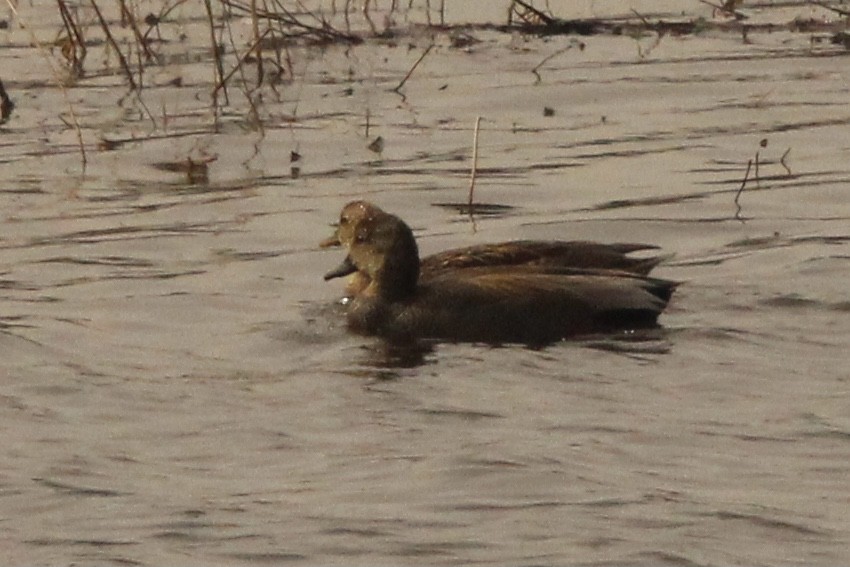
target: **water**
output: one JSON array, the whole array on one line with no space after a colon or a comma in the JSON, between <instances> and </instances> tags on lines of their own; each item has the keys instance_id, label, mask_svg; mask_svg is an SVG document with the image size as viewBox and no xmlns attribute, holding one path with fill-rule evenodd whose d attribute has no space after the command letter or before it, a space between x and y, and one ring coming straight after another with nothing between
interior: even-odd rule
<instances>
[{"instance_id":1,"label":"water","mask_svg":"<svg viewBox=\"0 0 850 567\"><path fill-rule=\"evenodd\" d=\"M593 36L530 73L544 58L570 45L570 38L534 39L472 29L481 43L454 49L444 32L403 89L406 99L392 91L432 39L423 31L390 43L293 49L294 78L262 94L263 132L256 130L238 87L215 132L209 97L212 78L203 19L187 8L161 29L168 39L185 30L187 41L156 46L173 62L148 69L141 97L128 96L121 70L89 53L91 74L69 89L89 153L84 174L62 94L27 34L11 25L3 80L18 109L3 129L0 243L0 425L4 440L0 472L0 548L8 564L610 564L832 564L848 561L850 429L848 268L850 264L847 74L843 48L794 31L750 35L750 45L731 32L663 39ZM663 318L662 334L563 343L542 350L437 344L418 352L393 352L379 341L347 334L336 302L342 285L320 279L342 253L317 249L343 204L353 198L369 198L413 225L423 252L519 237L651 242L676 255L656 273L683 282ZM476 201L502 206L474 221L439 203L465 203L475 117L482 116ZM45 38L60 27L52 5L22 12L27 24ZM783 22L813 8L794 5L753 14ZM180 167L212 158L207 175L190 180ZM759 165L737 200L747 165L759 152ZM380 155L366 147L380 134L386 142ZM240 19L236 33L251 33Z\"/></svg>"}]
</instances>

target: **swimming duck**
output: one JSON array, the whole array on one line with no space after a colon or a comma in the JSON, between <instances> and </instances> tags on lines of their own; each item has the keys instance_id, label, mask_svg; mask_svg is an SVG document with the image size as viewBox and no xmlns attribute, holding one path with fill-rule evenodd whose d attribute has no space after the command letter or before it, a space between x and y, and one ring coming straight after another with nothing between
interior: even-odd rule
<instances>
[{"instance_id":1,"label":"swimming duck","mask_svg":"<svg viewBox=\"0 0 850 567\"><path fill-rule=\"evenodd\" d=\"M561 241L519 240L514 241L477 245L445 251L422 258L420 265L420 278L426 280L446 272L464 268L526 265L537 266L557 266L577 268L618 270L637 274L646 275L663 260L663 256L636 258L628 256L632 252L657 249L654 245L623 243L605 244L586 241ZM354 240L356 228L361 221L388 215L382 209L367 201L357 200L349 203L342 209L337 227L331 236L320 243L320 247L342 246L349 249ZM346 290L348 296L357 295L369 285L368 275L361 271L357 271L350 275ZM325 275L326 281L342 275L332 270Z\"/></svg>"},{"instance_id":2,"label":"swimming duck","mask_svg":"<svg viewBox=\"0 0 850 567\"><path fill-rule=\"evenodd\" d=\"M543 263L528 265L486 265L442 270L420 279L421 268L416 241L409 226L396 216L382 211L359 219L345 237L350 242L348 255L342 265L331 273L335 278L360 271L366 279L366 286L351 299L346 310L350 329L365 334L378 335L397 340L428 338L456 341L542 345L577 335L657 326L657 318L666 306L678 283L623 271L568 267Z\"/></svg>"}]
</instances>

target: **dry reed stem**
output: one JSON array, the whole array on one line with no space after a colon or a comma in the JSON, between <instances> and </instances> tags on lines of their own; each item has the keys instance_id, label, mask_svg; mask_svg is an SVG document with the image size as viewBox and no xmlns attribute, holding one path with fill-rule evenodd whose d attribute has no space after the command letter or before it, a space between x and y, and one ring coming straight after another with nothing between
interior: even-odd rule
<instances>
[{"instance_id":1,"label":"dry reed stem","mask_svg":"<svg viewBox=\"0 0 850 567\"><path fill-rule=\"evenodd\" d=\"M83 71L83 62L87 54L87 50L83 36L64 0L57 0L58 7L71 45L70 50L70 56L71 64L75 76L81 76ZM69 54L65 54L66 58Z\"/></svg>"},{"instance_id":2,"label":"dry reed stem","mask_svg":"<svg viewBox=\"0 0 850 567\"><path fill-rule=\"evenodd\" d=\"M543 12L535 8L529 4L521 0L513 0L508 11L508 25L513 25L513 16L516 15L519 20L527 24L540 25L550 25L554 24L556 20ZM517 6L520 6L524 11L520 12Z\"/></svg>"},{"instance_id":3,"label":"dry reed stem","mask_svg":"<svg viewBox=\"0 0 850 567\"><path fill-rule=\"evenodd\" d=\"M231 77L238 71L242 71L243 64L247 58L251 56L254 51L255 44L262 41L265 37L271 33L271 29L266 29L261 35L246 51L238 60L236 65L222 78L220 82L217 83L214 89L214 93L218 90L224 88Z\"/></svg>"},{"instance_id":4,"label":"dry reed stem","mask_svg":"<svg viewBox=\"0 0 850 567\"><path fill-rule=\"evenodd\" d=\"M159 23L170 14L170 13L181 5L189 1L190 0L176 0L173 5L164 5L158 14L152 18L148 28L143 35L143 39L146 41L148 36L154 28L158 30ZM147 17L146 22L147 24Z\"/></svg>"},{"instance_id":5,"label":"dry reed stem","mask_svg":"<svg viewBox=\"0 0 850 567\"><path fill-rule=\"evenodd\" d=\"M786 171L788 176L792 176L792 172L791 170L786 163L785 160L791 150L790 146L783 154L780 159L780 163Z\"/></svg>"},{"instance_id":6,"label":"dry reed stem","mask_svg":"<svg viewBox=\"0 0 850 567\"><path fill-rule=\"evenodd\" d=\"M368 139L370 131L370 110L367 106L365 117L365 137Z\"/></svg>"},{"instance_id":7,"label":"dry reed stem","mask_svg":"<svg viewBox=\"0 0 850 567\"><path fill-rule=\"evenodd\" d=\"M47 62L50 69L68 107L68 109L77 138L81 156L82 169L85 173L87 162L87 156L81 130L77 116L72 103L71 102L66 88L54 65L49 53L38 39L32 29L24 24L16 7L12 0L6 0L7 5L15 16L20 27L28 32L32 41Z\"/></svg>"},{"instance_id":8,"label":"dry reed stem","mask_svg":"<svg viewBox=\"0 0 850 567\"><path fill-rule=\"evenodd\" d=\"M552 59L572 49L576 44L571 43L567 46L552 53L539 62L531 71L535 75L536 79L535 85L542 82L542 78L538 71L544 65ZM584 46L580 41L577 45Z\"/></svg>"},{"instance_id":9,"label":"dry reed stem","mask_svg":"<svg viewBox=\"0 0 850 567\"><path fill-rule=\"evenodd\" d=\"M133 33L140 50L144 53L147 62L155 59L154 53L150 50L146 41L138 26L136 19L126 4L125 0L120 0L120 7L122 15L122 19L126 20Z\"/></svg>"},{"instance_id":10,"label":"dry reed stem","mask_svg":"<svg viewBox=\"0 0 850 567\"><path fill-rule=\"evenodd\" d=\"M472 217L473 207L474 189L477 176L478 151L479 135L481 116L478 116L475 121L473 141L473 146L472 165L470 177L470 183L468 193L468 212Z\"/></svg>"},{"instance_id":11,"label":"dry reed stem","mask_svg":"<svg viewBox=\"0 0 850 567\"><path fill-rule=\"evenodd\" d=\"M422 61L430 52L436 45L432 42L425 50L412 66L408 72L398 85L392 91L401 94L399 91L409 79L415 70Z\"/></svg>"},{"instance_id":12,"label":"dry reed stem","mask_svg":"<svg viewBox=\"0 0 850 567\"><path fill-rule=\"evenodd\" d=\"M652 24L640 13L636 10L632 8L631 12L638 17L647 28L651 28Z\"/></svg>"},{"instance_id":13,"label":"dry reed stem","mask_svg":"<svg viewBox=\"0 0 850 567\"><path fill-rule=\"evenodd\" d=\"M259 117L259 111L252 95L252 91L248 89L248 81L245 75L243 64L248 57L254 52L254 45L251 45L246 51L244 55L239 59L235 68L223 79L225 83L237 70L240 74L244 88L243 93L250 108L250 112L253 119L253 125L257 127L262 137L265 133L262 121ZM227 20L226 25L230 42L236 53L235 41L232 32L232 28L230 24L230 20ZM256 41L261 41L273 31L268 27Z\"/></svg>"},{"instance_id":14,"label":"dry reed stem","mask_svg":"<svg viewBox=\"0 0 850 567\"><path fill-rule=\"evenodd\" d=\"M275 21L280 23L313 35L316 39L324 42L331 41L340 41L355 44L359 44L363 42L362 38L341 32L331 27L325 22L317 18L310 12L311 15L321 23L320 27L311 26L301 21L289 10L278 4L278 12L270 12L267 10L257 10L258 17L271 21ZM249 13L251 12L251 7L237 0L220 0L222 4L234 9Z\"/></svg>"},{"instance_id":15,"label":"dry reed stem","mask_svg":"<svg viewBox=\"0 0 850 567\"><path fill-rule=\"evenodd\" d=\"M736 10L735 7L734 2L725 2L721 5L710 2L707 0L697 0L701 3L712 7L717 12L725 13L731 15L739 20L748 19L747 15Z\"/></svg>"},{"instance_id":16,"label":"dry reed stem","mask_svg":"<svg viewBox=\"0 0 850 567\"><path fill-rule=\"evenodd\" d=\"M214 127L217 132L218 128L219 108L218 101L218 94L219 86L222 86L225 100L225 104L229 104L229 99L224 78L223 64L220 50L215 35L214 18L211 4L211 0L204 0L209 26L211 47L214 60L214 79L213 84L217 86L211 92L214 116Z\"/></svg>"},{"instance_id":17,"label":"dry reed stem","mask_svg":"<svg viewBox=\"0 0 850 567\"><path fill-rule=\"evenodd\" d=\"M751 158L748 163L744 178L740 187L738 190L734 199L734 203L737 208L735 216L736 219L743 221L740 215L742 208L739 203L739 199L744 189L749 178L750 171L753 164L753 160Z\"/></svg>"},{"instance_id":18,"label":"dry reed stem","mask_svg":"<svg viewBox=\"0 0 850 567\"><path fill-rule=\"evenodd\" d=\"M257 0L251 0L251 20L254 43L253 52L256 58L257 72L257 88L261 87L263 80L263 57L262 46L260 41L259 20L257 9Z\"/></svg>"},{"instance_id":19,"label":"dry reed stem","mask_svg":"<svg viewBox=\"0 0 850 567\"><path fill-rule=\"evenodd\" d=\"M99 8L94 0L89 0L96 14L109 44L113 48L126 75L131 88L131 89L136 90L138 89L136 82L125 58L113 36Z\"/></svg>"},{"instance_id":20,"label":"dry reed stem","mask_svg":"<svg viewBox=\"0 0 850 567\"><path fill-rule=\"evenodd\" d=\"M362 13L370 28L372 35L374 36L378 35L377 27L375 25L371 17L369 5L370 5L370 0L364 0L362 8Z\"/></svg>"}]
</instances>

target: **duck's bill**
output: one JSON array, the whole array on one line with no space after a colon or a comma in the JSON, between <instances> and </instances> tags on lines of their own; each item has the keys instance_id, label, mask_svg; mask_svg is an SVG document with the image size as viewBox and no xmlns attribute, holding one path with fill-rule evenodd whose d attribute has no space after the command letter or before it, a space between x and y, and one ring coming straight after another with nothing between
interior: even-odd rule
<instances>
[{"instance_id":1,"label":"duck's bill","mask_svg":"<svg viewBox=\"0 0 850 567\"><path fill-rule=\"evenodd\" d=\"M324 275L324 280L327 281L331 279L347 276L357 271L357 267L353 263L347 255L342 263L337 267Z\"/></svg>"},{"instance_id":2,"label":"duck's bill","mask_svg":"<svg viewBox=\"0 0 850 567\"><path fill-rule=\"evenodd\" d=\"M337 247L341 245L337 230L331 236L323 240L319 244L320 248Z\"/></svg>"}]
</instances>

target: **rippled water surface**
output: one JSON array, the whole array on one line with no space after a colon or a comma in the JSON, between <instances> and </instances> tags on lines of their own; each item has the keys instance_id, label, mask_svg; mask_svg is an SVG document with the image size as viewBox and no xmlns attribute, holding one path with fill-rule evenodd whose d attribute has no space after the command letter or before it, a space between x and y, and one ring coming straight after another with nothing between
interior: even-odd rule
<instances>
[{"instance_id":1,"label":"rippled water surface","mask_svg":"<svg viewBox=\"0 0 850 567\"><path fill-rule=\"evenodd\" d=\"M437 31L408 26L425 20L420 8L397 18L402 35L357 46L291 47L291 74L252 93L262 129L235 79L216 122L211 101L213 74L202 3L176 11L162 27L161 64L147 66L140 94L128 93L124 74L98 42L92 44L85 76L59 90L60 56L32 46L31 31L47 43L62 29L53 5L27 7L3 29L3 82L17 109L0 131L0 432L0 548L7 564L512 564L833 564L850 562L850 137L850 80L845 47L819 32L709 33L681 36L531 37L478 28ZM339 306L342 284L321 281L342 253L318 249L344 202L367 197L412 224L424 253L474 243L520 238L649 242L674 255L657 273L684 282L663 317L664 331L650 336L606 337L536 349L446 344L407 353L345 331ZM481 117L476 201L494 206L472 220L452 206L466 202L474 124ZM756 21L839 18L836 13L802 4L749 12ZM227 45L250 46L250 20L239 17ZM503 24L505 10L487 3L473 17ZM84 172L69 107L70 100L88 152ZM393 91L430 43L436 44L398 93ZM688 16L720 17L696 2Z\"/></svg>"}]
</instances>

